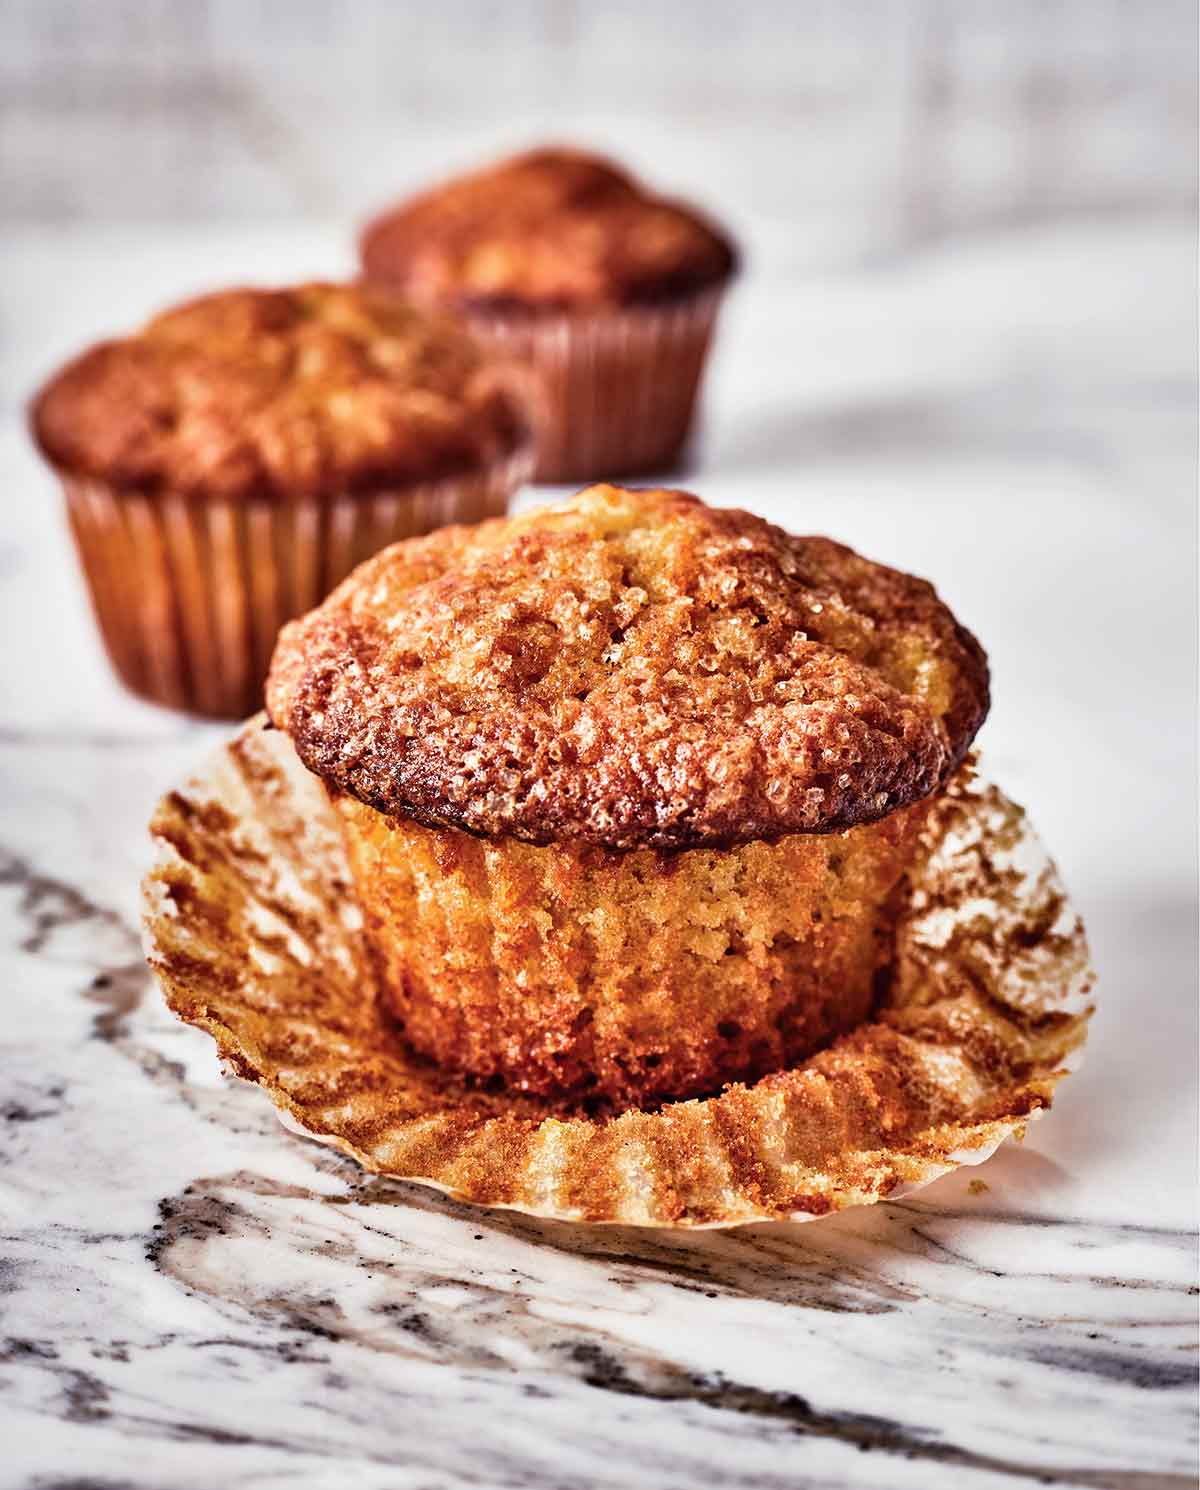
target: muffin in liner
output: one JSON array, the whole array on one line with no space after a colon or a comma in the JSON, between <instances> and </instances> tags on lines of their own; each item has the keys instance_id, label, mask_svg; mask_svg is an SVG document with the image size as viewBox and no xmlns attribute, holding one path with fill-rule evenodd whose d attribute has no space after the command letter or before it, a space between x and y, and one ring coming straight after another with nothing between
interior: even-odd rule
<instances>
[{"instance_id":1,"label":"muffin in liner","mask_svg":"<svg viewBox=\"0 0 1200 1490\"><path fill-rule=\"evenodd\" d=\"M199 715L242 719L261 705L263 681L280 626L313 607L358 564L385 545L454 522L472 523L504 513L510 495L528 480L533 464L532 448L527 446L479 471L379 490L274 498L199 496L172 491L147 493L60 470L69 521L104 644L117 675L135 694Z\"/></svg>"},{"instance_id":2,"label":"muffin in liner","mask_svg":"<svg viewBox=\"0 0 1200 1490\"><path fill-rule=\"evenodd\" d=\"M721 296L737 270L738 249L719 226L693 207L661 196L611 161L577 149L548 145L442 183L384 212L366 227L359 246L363 272L369 280L396 287L419 302L462 315L480 340L530 369L539 385L541 411L536 478L546 482L581 481L659 471L675 462L690 430Z\"/></svg>"},{"instance_id":3,"label":"muffin in liner","mask_svg":"<svg viewBox=\"0 0 1200 1490\"><path fill-rule=\"evenodd\" d=\"M313 283L284 288L226 290L168 309L131 335L94 345L59 370L37 394L29 410L33 438L65 488L68 516L104 641L120 678L135 692L164 704L218 717L243 718L258 706L276 632L288 619L311 608L358 563L382 546L448 523L499 515L532 468L526 372L500 367L458 326L375 287Z\"/></svg>"},{"instance_id":4,"label":"muffin in liner","mask_svg":"<svg viewBox=\"0 0 1200 1490\"><path fill-rule=\"evenodd\" d=\"M393 546L362 565L321 607L283 629L267 686L268 714L336 798L382 997L412 1045L444 1067L526 1092L619 1107L694 1097L792 1065L865 1017L893 923L895 895L915 849L929 798L955 774L988 707L984 652L927 585L826 540L793 537L747 513L709 508L690 494L597 487L553 508Z\"/></svg>"},{"instance_id":5,"label":"muffin in liner","mask_svg":"<svg viewBox=\"0 0 1200 1490\"><path fill-rule=\"evenodd\" d=\"M723 290L713 290L661 305L540 313L471 310L464 317L476 339L532 372L536 394L533 409L537 427L536 480L550 484L660 472L675 466L692 429Z\"/></svg>"},{"instance_id":6,"label":"muffin in liner","mask_svg":"<svg viewBox=\"0 0 1200 1490\"><path fill-rule=\"evenodd\" d=\"M1052 864L1020 811L993 786L957 780L933 804L905 885L887 971L869 1019L796 1066L708 1097L592 1119L540 1098L471 1088L408 1048L380 1004L335 811L286 738L259 718L248 722L202 773L162 800L151 826L159 860L145 880L146 953L174 1013L210 1033L230 1070L263 1086L288 1123L379 1173L425 1182L469 1202L571 1221L690 1227L821 1216L926 1183L962 1163L976 1163L1047 1107L1087 1036L1091 980L1085 937Z\"/></svg>"}]
</instances>

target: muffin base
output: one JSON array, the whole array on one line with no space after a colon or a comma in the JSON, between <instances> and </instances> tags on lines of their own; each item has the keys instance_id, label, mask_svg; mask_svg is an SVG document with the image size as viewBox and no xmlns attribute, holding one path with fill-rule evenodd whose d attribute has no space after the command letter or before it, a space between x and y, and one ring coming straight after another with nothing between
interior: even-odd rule
<instances>
[{"instance_id":1,"label":"muffin base","mask_svg":"<svg viewBox=\"0 0 1200 1490\"><path fill-rule=\"evenodd\" d=\"M286 738L259 719L248 722L199 775L163 799L151 826L159 860L143 885L147 955L174 1013L211 1034L230 1071L262 1085L288 1124L353 1158L371 1172L427 1183L464 1201L568 1221L671 1227L720 1227L774 1219L809 1219L902 1193L963 1164L977 1163L1050 1105L1056 1085L1077 1061L1091 1011L1087 942L1052 864L1020 811L995 788L977 782L940 798L906 882L887 983L871 1019L803 1064L710 1098L599 1120L563 1117L545 1100L473 1090L406 1047L379 1006L336 816Z\"/></svg>"},{"instance_id":2,"label":"muffin base","mask_svg":"<svg viewBox=\"0 0 1200 1490\"><path fill-rule=\"evenodd\" d=\"M571 483L649 474L669 469L676 461L691 430L717 314L724 290L708 290L672 304L588 312L526 313L472 310L466 317L474 336L501 358L529 368L535 377L538 452L534 480L545 483Z\"/></svg>"},{"instance_id":3,"label":"muffin base","mask_svg":"<svg viewBox=\"0 0 1200 1490\"><path fill-rule=\"evenodd\" d=\"M197 499L175 492L146 494L60 471L70 524L101 636L116 673L132 692L163 705L211 717L241 719L262 705L262 687L280 626L314 606L359 563L387 544L454 522L474 522L505 512L509 496L529 477L532 453L524 448L486 470L393 489L278 501Z\"/></svg>"},{"instance_id":4,"label":"muffin base","mask_svg":"<svg viewBox=\"0 0 1200 1490\"><path fill-rule=\"evenodd\" d=\"M519 1090L617 1108L703 1094L792 1064L861 1021L870 1009L877 973L888 957L894 914L890 901L916 847L928 803L891 814L881 822L826 836L806 835L679 854L608 853L587 845L534 846L511 838L487 839L388 817L346 795L336 802L384 1004L413 1045L448 1070Z\"/></svg>"}]
</instances>

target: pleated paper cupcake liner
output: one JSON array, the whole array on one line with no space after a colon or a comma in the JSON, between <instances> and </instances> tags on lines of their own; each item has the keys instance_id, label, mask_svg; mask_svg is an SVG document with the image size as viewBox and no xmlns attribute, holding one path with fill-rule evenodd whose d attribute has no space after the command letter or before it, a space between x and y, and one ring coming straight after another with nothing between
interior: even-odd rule
<instances>
[{"instance_id":1,"label":"pleated paper cupcake liner","mask_svg":"<svg viewBox=\"0 0 1200 1490\"><path fill-rule=\"evenodd\" d=\"M541 315L475 311L467 317L473 334L493 352L532 371L537 392L538 454L534 479L543 482L581 482L659 472L674 464L691 430L722 291L707 291L671 305Z\"/></svg>"},{"instance_id":2,"label":"pleated paper cupcake liner","mask_svg":"<svg viewBox=\"0 0 1200 1490\"><path fill-rule=\"evenodd\" d=\"M509 496L530 476L532 451L524 449L481 471L386 490L283 499L217 500L171 492L147 494L118 488L97 480L62 472L68 515L103 641L118 676L134 693L174 708L219 718L243 718L262 704L262 686L279 628L288 620L316 606L356 565L387 544L454 522L472 523L505 512Z\"/></svg>"},{"instance_id":3,"label":"pleated paper cupcake liner","mask_svg":"<svg viewBox=\"0 0 1200 1490\"><path fill-rule=\"evenodd\" d=\"M974 781L947 792L931 813L921 851L908 878L887 984L869 1021L797 1066L711 1096L597 1120L527 1096L479 1090L439 1070L407 1047L380 1007L336 818L318 781L300 765L286 736L267 728L262 717L249 721L199 775L163 799L151 826L159 861L145 881L146 952L174 1012L212 1035L229 1070L265 1088L287 1125L344 1152L372 1172L424 1182L468 1202L570 1221L711 1228L772 1219L809 1219L913 1189L962 1164L977 1163L1049 1106L1056 1086L1077 1060L1091 1012L1091 979L1085 935L1051 863L1022 814L997 788Z\"/></svg>"}]
</instances>

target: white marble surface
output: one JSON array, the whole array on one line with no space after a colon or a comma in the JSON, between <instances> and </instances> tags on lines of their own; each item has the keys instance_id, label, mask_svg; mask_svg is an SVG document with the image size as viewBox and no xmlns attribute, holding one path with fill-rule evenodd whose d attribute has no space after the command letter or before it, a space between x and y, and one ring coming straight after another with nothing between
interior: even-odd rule
<instances>
[{"instance_id":1,"label":"white marble surface","mask_svg":"<svg viewBox=\"0 0 1200 1490\"><path fill-rule=\"evenodd\" d=\"M1185 220L997 234L821 279L788 278L772 245L731 306L711 388L710 419L687 484L931 576L991 651L996 701L983 737L991 773L1032 811L1088 921L1101 983L1089 1058L1024 1144L908 1200L814 1224L691 1237L564 1227L469 1210L412 1186L367 1180L351 1164L281 1130L260 1093L220 1077L205 1037L168 1020L142 969L134 918L152 800L202 755L218 732L129 700L110 679L93 636L52 484L27 449L20 407L38 376L82 342L199 283L343 268L345 236L337 226L10 234L0 246L0 465L7 501L0 545L0 950L6 1015L0 1037L0 1486L166 1490L280 1485L390 1487L1003 1487L1047 1483L1111 1490L1183 1490L1195 1470L1195 440L1193 232Z\"/></svg>"}]
</instances>

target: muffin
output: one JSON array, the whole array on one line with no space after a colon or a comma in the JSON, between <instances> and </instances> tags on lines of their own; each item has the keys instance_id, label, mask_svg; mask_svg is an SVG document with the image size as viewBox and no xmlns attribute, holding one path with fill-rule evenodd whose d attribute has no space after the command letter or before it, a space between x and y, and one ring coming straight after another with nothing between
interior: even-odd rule
<instances>
[{"instance_id":1,"label":"muffin","mask_svg":"<svg viewBox=\"0 0 1200 1490\"><path fill-rule=\"evenodd\" d=\"M282 631L267 686L268 714L337 805L381 998L411 1044L450 1072L562 1102L618 1108L698 1095L793 1064L867 1016L888 957L898 891L932 801L959 769L989 704L985 655L926 583L869 561L827 538L795 538L748 513L710 509L689 494L599 486L563 506L400 543L363 564L320 608Z\"/></svg>"},{"instance_id":2,"label":"muffin","mask_svg":"<svg viewBox=\"0 0 1200 1490\"><path fill-rule=\"evenodd\" d=\"M684 205L658 198L608 161L568 149L541 149L446 184L379 217L362 235L361 256L365 274L422 302L465 315L475 335L533 367L541 392L536 478L543 481L581 481L659 471L675 462L690 430L719 303L736 267L735 249L723 232Z\"/></svg>"},{"instance_id":3,"label":"muffin","mask_svg":"<svg viewBox=\"0 0 1200 1490\"><path fill-rule=\"evenodd\" d=\"M376 288L310 284L282 290L241 289L210 295L159 315L139 334L95 346L58 373L38 394L30 410L34 438L64 483L69 518L104 641L119 677L135 692L158 702L208 715L239 718L258 706L274 640L282 623L312 607L361 560L398 538L503 512L509 495L531 469L529 420L516 384L459 328Z\"/></svg>"}]
</instances>

